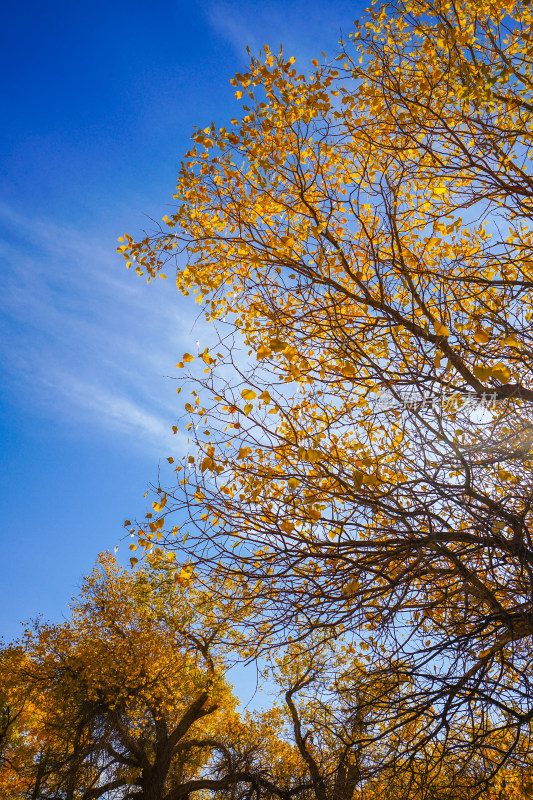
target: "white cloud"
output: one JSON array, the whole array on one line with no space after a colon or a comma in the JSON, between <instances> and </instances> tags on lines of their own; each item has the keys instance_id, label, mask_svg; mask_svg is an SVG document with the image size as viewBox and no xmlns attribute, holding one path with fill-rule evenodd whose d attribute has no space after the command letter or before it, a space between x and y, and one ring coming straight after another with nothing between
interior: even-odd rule
<instances>
[{"instance_id":1,"label":"white cloud","mask_svg":"<svg viewBox=\"0 0 533 800\"><path fill-rule=\"evenodd\" d=\"M342 26L346 35L352 28L353 20L361 10L356 3L328 0L314 3L301 0L289 3L278 0L271 1L257 0L243 4L235 0L212 0L208 5L208 19L213 28L229 42L237 55L246 61L246 45L256 54L266 44L276 53L282 43L286 56L294 56L303 67L313 58L320 58L322 49L331 58L336 54Z\"/></svg>"},{"instance_id":2,"label":"white cloud","mask_svg":"<svg viewBox=\"0 0 533 800\"><path fill-rule=\"evenodd\" d=\"M43 220L28 220L0 206L0 225L4 232L0 253L4 266L3 289L3 320L0 324L0 362L7 378L6 390L12 401L20 405L28 404L33 411L71 425L82 421L85 430L120 436L123 444L168 456L169 444L184 447L184 441L171 435L171 427L182 406L175 396L175 382L164 377L175 373L174 364L185 350L190 350L197 338L203 338L200 324L190 331L199 310L180 297L171 279L149 286L123 267L110 237L49 224Z\"/></svg>"},{"instance_id":3,"label":"white cloud","mask_svg":"<svg viewBox=\"0 0 533 800\"><path fill-rule=\"evenodd\" d=\"M71 376L64 376L64 381L58 379L54 388L63 389L61 393L77 411L77 416L85 413L92 421L97 422L103 427L128 437L134 437L137 443L140 437L145 443L149 443L159 451L171 444L170 422L162 415L154 414L135 401L118 393L109 392L96 385L77 380Z\"/></svg>"}]
</instances>

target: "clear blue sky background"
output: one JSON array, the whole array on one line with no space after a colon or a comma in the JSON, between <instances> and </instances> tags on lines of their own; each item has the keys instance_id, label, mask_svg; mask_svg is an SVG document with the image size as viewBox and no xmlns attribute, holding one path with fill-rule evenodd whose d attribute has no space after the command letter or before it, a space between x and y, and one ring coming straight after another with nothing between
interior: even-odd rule
<instances>
[{"instance_id":1,"label":"clear blue sky background","mask_svg":"<svg viewBox=\"0 0 533 800\"><path fill-rule=\"evenodd\" d=\"M341 0L284 2L145 0L9 3L3 8L0 44L2 99L0 206L1 307L0 332L1 547L0 634L8 640L20 635L20 622L38 614L59 621L82 576L89 572L99 551L113 548L122 534L123 519L144 514L144 490L156 476L159 461L179 449L180 443L168 433L181 408L170 376L178 357L201 335L192 327L198 307L178 295L171 280L148 286L124 268L124 261L115 254L118 236L125 231L136 234L169 210L178 163L188 147L193 125L224 124L240 110L229 79L246 65L246 44L256 51L266 43L296 57L300 70L310 69L311 58L335 54L341 28L346 34L365 5Z\"/></svg>"}]
</instances>

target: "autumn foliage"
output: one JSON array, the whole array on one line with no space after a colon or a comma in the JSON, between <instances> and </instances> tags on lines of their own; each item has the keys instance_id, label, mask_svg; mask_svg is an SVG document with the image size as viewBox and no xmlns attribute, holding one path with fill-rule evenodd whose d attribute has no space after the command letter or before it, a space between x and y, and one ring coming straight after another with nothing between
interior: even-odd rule
<instances>
[{"instance_id":1,"label":"autumn foliage","mask_svg":"<svg viewBox=\"0 0 533 800\"><path fill-rule=\"evenodd\" d=\"M218 577L212 576L209 589L180 584L161 551L150 555L134 573L119 566L110 554L102 554L71 605L71 619L59 625L39 623L27 629L21 641L3 649L0 658L1 697L0 796L16 800L92 800L174 800L178 798L210 796L220 800L250 797L313 800L374 800L378 797L470 798L476 795L460 789L449 792L456 764L436 748L431 757L419 756L408 775L383 766L388 752L398 746L399 735L390 735L378 747L364 748L362 740L375 721L364 710L364 701L378 707L386 702L387 688L372 679L352 647L315 637L313 643L293 643L262 660L262 671L278 699L267 710L239 714L226 675L244 649L240 636L244 620L242 597L232 604L223 599ZM528 773L506 771L498 777L497 792L485 796L502 798L520 797L529 785ZM479 758L470 765L471 774L481 781L487 776Z\"/></svg>"},{"instance_id":2,"label":"autumn foliage","mask_svg":"<svg viewBox=\"0 0 533 800\"><path fill-rule=\"evenodd\" d=\"M221 646L269 666L282 688L278 723L283 758L274 771L258 743L234 787L286 797L307 793L319 800L383 797L422 798L519 797L530 793L533 630L532 456L533 250L533 63L532 14L528 0L375 2L333 59L300 73L292 59L265 48L233 82L243 109L227 126L198 129L178 175L175 211L141 240L126 236L118 250L149 282L175 269L178 289L202 305L212 338L177 363L192 393L179 426L190 438L190 453L168 457L176 476L154 486L153 509L144 521L126 527L135 535L133 563L157 549L179 591L210 592L212 607L226 610ZM161 701L166 714L176 714L172 698ZM204 657L201 680L214 681ZM245 737L267 722L255 719Z\"/></svg>"},{"instance_id":3,"label":"autumn foliage","mask_svg":"<svg viewBox=\"0 0 533 800\"><path fill-rule=\"evenodd\" d=\"M19 647L5 650L1 665L2 683L9 688L3 707L13 709L15 731L3 746L5 780L8 786L16 775L18 793L12 790L10 796L83 798L114 797L172 798L183 796L174 787L185 787L184 793L203 787L198 775L212 757L213 736L232 720L235 701L224 677L220 638L227 622L223 606L216 607L208 595L191 590L184 592L165 570L167 559L152 558L146 569L132 574L119 567L111 556L102 556L73 605L71 620L60 625L40 624L28 630Z\"/></svg>"}]
</instances>

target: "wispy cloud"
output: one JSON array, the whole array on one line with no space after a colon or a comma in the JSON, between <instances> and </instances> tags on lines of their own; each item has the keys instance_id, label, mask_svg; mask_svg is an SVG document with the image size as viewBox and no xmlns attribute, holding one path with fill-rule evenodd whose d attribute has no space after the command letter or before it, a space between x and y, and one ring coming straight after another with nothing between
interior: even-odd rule
<instances>
[{"instance_id":1,"label":"wispy cloud","mask_svg":"<svg viewBox=\"0 0 533 800\"><path fill-rule=\"evenodd\" d=\"M0 330L0 363L4 376L4 395L13 403L24 405L31 413L74 425L83 420L84 430L121 439L121 446L142 447L152 454L167 448L167 433L183 406L176 397L174 382L167 377L184 351L194 352L196 339L207 340L206 326L196 321L199 307L179 296L171 278L148 286L124 268L115 253L115 235L110 222L108 230L54 223L45 218L31 218L0 205L0 260L3 266ZM286 54L295 55L302 67L323 50L334 56L341 25L349 31L352 19L363 8L358 3L328 0L287 3L280 0L241 2L237 0L208 0L205 10L211 26L245 60L247 44L255 51L267 43L274 49L283 41ZM180 443L173 437L174 449Z\"/></svg>"},{"instance_id":2,"label":"wispy cloud","mask_svg":"<svg viewBox=\"0 0 533 800\"><path fill-rule=\"evenodd\" d=\"M61 375L56 372L54 387L70 406L75 416L79 418L85 416L93 423L100 424L105 428L138 442L140 440L149 443L161 453L161 448L172 445L169 421L163 413L159 414L153 413L145 406L129 397L121 395L118 391L108 391L97 385L77 380L72 375Z\"/></svg>"},{"instance_id":3,"label":"wispy cloud","mask_svg":"<svg viewBox=\"0 0 533 800\"><path fill-rule=\"evenodd\" d=\"M212 0L208 5L209 22L230 44L239 57L246 59L246 45L255 53L266 44L276 52L282 43L286 55L295 57L298 62L304 62L320 56L323 49L330 58L335 55L341 30L348 33L356 16L362 12L366 3L325 0L318 2L304 2L300 0L290 3L273 0L269 2L257 0L243 4L237 0Z\"/></svg>"},{"instance_id":4,"label":"wispy cloud","mask_svg":"<svg viewBox=\"0 0 533 800\"><path fill-rule=\"evenodd\" d=\"M174 382L165 377L172 373L177 359L198 337L199 325L191 332L196 312L178 294L172 281L159 281L149 287L123 268L114 253L114 243L104 236L50 224L44 220L28 221L4 207L0 207L0 227L3 233L0 254L4 267L0 353L6 392L12 401L21 404L30 403L39 414L60 418L63 423L81 421L93 431L120 436L133 447L142 447L165 455L171 440L174 450L179 443L169 432L180 405L176 399Z\"/></svg>"}]
</instances>

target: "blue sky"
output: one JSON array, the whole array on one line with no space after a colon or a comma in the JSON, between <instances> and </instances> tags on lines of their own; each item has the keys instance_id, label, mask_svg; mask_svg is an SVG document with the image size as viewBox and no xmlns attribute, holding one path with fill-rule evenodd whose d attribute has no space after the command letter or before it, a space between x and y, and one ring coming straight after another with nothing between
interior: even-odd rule
<instances>
[{"instance_id":1,"label":"blue sky","mask_svg":"<svg viewBox=\"0 0 533 800\"><path fill-rule=\"evenodd\" d=\"M118 236L125 231L135 235L169 210L177 170L194 125L224 124L239 111L229 79L246 64L246 45L256 51L265 44L295 56L302 70L322 51L334 56L341 28L347 33L364 6L351 2L171 2L30 2L5 6L0 37L3 124L0 129L0 254L2 265L0 333L1 546L3 567L0 585L0 634L8 640L20 634L20 622L40 614L57 621L66 613L66 604L101 549L112 549L121 537L123 519L144 514L144 490L156 476L159 460L177 452L182 443L168 433L181 408L171 376L178 356L201 336L201 326L192 327L198 307L178 295L170 279L147 286L124 268L124 261L115 254Z\"/></svg>"}]
</instances>

